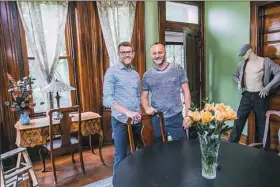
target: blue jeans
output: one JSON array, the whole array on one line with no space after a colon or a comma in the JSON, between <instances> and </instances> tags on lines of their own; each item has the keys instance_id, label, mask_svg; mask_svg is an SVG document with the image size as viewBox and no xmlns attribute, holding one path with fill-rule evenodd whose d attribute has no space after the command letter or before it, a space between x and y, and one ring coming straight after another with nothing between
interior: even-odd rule
<instances>
[{"instance_id":1,"label":"blue jeans","mask_svg":"<svg viewBox=\"0 0 280 187\"><path fill-rule=\"evenodd\" d=\"M165 129L165 133L168 134L170 134L172 138L172 140L180 140L185 138L186 136L186 132L182 126L183 122L183 119L182 112L179 113L173 116L166 118L164 118ZM158 115L152 117L152 122L155 134L156 143L161 141L161 135L159 119L160 119Z\"/></svg>"},{"instance_id":2,"label":"blue jeans","mask_svg":"<svg viewBox=\"0 0 280 187\"><path fill-rule=\"evenodd\" d=\"M127 124L121 122L116 119L117 118L112 117L111 120L111 122L113 130L113 135L115 150L114 162L113 167L113 173L114 173L116 168L120 162L126 158L131 152L130 151L129 141L127 128ZM132 125L133 135L135 143L139 141L141 137L141 133L142 125L143 124L140 123Z\"/></svg>"}]
</instances>

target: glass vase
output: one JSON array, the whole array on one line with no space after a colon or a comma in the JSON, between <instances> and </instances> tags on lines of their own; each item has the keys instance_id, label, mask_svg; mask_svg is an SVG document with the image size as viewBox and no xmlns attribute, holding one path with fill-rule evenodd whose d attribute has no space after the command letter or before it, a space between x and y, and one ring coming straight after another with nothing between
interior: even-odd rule
<instances>
[{"instance_id":1,"label":"glass vase","mask_svg":"<svg viewBox=\"0 0 280 187\"><path fill-rule=\"evenodd\" d=\"M202 169L202 176L207 179L214 179L216 178L217 164L218 166L217 161L220 144L221 139L220 136L221 135L208 135L210 136L202 135L198 135L199 139L201 155Z\"/></svg>"},{"instance_id":2,"label":"glass vase","mask_svg":"<svg viewBox=\"0 0 280 187\"><path fill-rule=\"evenodd\" d=\"M19 123L22 125L28 125L30 122L30 118L28 112L25 111L21 113L20 116Z\"/></svg>"}]
</instances>

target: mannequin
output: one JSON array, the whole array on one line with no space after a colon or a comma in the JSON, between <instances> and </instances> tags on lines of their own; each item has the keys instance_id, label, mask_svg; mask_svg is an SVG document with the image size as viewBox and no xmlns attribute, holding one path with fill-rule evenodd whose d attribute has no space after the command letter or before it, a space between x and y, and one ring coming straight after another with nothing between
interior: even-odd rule
<instances>
[{"instance_id":1,"label":"mannequin","mask_svg":"<svg viewBox=\"0 0 280 187\"><path fill-rule=\"evenodd\" d=\"M267 97L271 89L277 87L280 83L280 67L276 64L270 59L261 57L255 54L249 44L246 44L241 47L239 56L240 55L242 59L237 68L233 76L234 82L238 84L238 89L242 92L242 97L238 108L237 115L237 119L235 120L233 128L230 134L229 141L232 142L238 143L240 139L243 130L246 122L249 115L252 110L256 113L256 122L257 142L262 142L263 138L264 131L265 125L265 115L267 108Z\"/></svg>"}]
</instances>

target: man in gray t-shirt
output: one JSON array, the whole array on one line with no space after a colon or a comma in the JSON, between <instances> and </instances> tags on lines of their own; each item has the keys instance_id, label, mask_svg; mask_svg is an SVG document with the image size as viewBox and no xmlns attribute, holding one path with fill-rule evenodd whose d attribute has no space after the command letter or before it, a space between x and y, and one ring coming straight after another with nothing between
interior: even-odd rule
<instances>
[{"instance_id":1,"label":"man in gray t-shirt","mask_svg":"<svg viewBox=\"0 0 280 187\"><path fill-rule=\"evenodd\" d=\"M141 101L144 109L147 114L152 115L158 111L163 112L164 116L165 128L166 133L170 134L173 140L178 140L184 138L186 134L184 128L187 128L188 110L190 107L191 101L191 97L189 89L187 75L183 68L179 65L175 64L171 64L165 61L165 57L166 53L163 45L159 43L154 43L151 48L151 55L153 59L154 67L144 73L142 87ZM160 132L158 116L154 116L152 120L155 131L155 135L157 139L161 136ZM185 120L183 120L182 112L183 106L181 100L181 96L180 92L181 88L183 90L185 101L185 106L186 110L185 116ZM149 106L148 97L150 91L151 95L151 106Z\"/></svg>"}]
</instances>

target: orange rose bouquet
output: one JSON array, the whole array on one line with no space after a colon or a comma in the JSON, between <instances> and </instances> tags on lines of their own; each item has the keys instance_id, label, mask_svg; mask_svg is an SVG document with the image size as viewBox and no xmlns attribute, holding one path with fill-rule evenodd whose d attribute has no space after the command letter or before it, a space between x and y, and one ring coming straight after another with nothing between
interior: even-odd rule
<instances>
[{"instance_id":1,"label":"orange rose bouquet","mask_svg":"<svg viewBox=\"0 0 280 187\"><path fill-rule=\"evenodd\" d=\"M237 115L235 111L229 106L222 103L217 104L209 102L210 101L206 100L204 101L205 105L203 109L199 111L195 104L192 104L190 109L188 113L189 119L190 117L188 125L194 127L199 135L204 136L202 135L213 136L219 136L223 134L232 128L225 124L226 121L229 121L237 119Z\"/></svg>"},{"instance_id":2,"label":"orange rose bouquet","mask_svg":"<svg viewBox=\"0 0 280 187\"><path fill-rule=\"evenodd\" d=\"M194 103L192 103L191 107L188 113L189 121L188 125L194 127L198 135L200 145L202 165L202 177L209 179L214 179L216 176L216 169L218 165L217 163L218 153L221 137L221 135L233 128L225 124L225 122L237 119L237 115L235 111L229 106L222 103L216 104L206 99L204 102L205 104L204 108L201 110L198 109Z\"/></svg>"}]
</instances>

